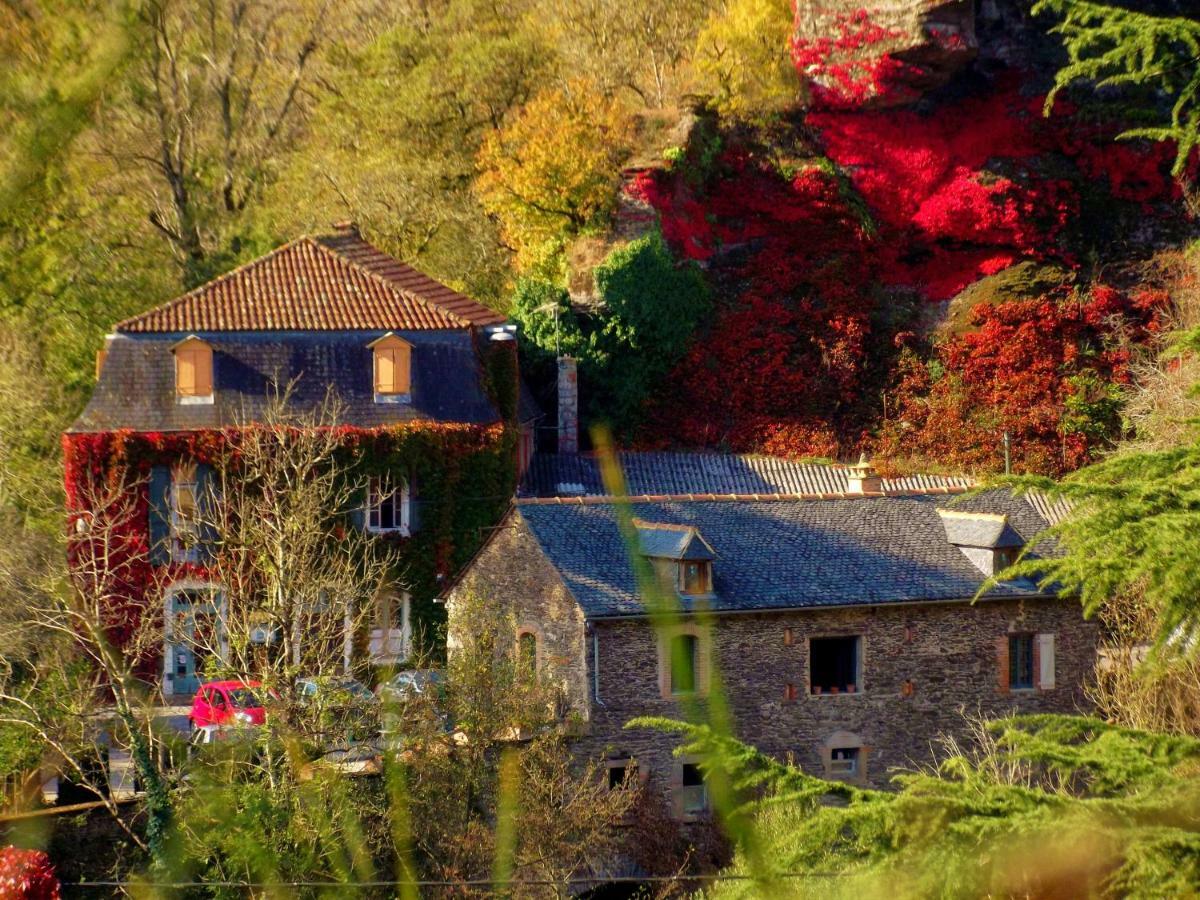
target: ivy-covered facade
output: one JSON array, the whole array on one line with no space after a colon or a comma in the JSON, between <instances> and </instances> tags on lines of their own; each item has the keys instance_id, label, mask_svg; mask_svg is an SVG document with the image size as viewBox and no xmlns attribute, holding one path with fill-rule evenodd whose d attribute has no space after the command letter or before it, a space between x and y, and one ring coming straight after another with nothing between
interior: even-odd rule
<instances>
[{"instance_id":1,"label":"ivy-covered facade","mask_svg":"<svg viewBox=\"0 0 1200 900\"><path fill-rule=\"evenodd\" d=\"M298 421L335 429L342 458L337 465L359 490L361 502L345 512L346 526L365 529L395 549L396 593L402 605L385 604L364 633L346 636L346 664L358 670L403 664L441 629L433 599L446 578L466 563L506 506L530 439L522 420L514 340L503 317L377 251L350 226L329 235L302 238L173 301L116 326L98 360L98 381L90 403L63 438L68 512L85 516L98 484L127 485L133 511L113 538L126 558L119 590L131 609L163 616L162 654L150 653L142 668L169 695L189 695L217 661L200 659L185 628L198 626L184 614L198 592L221 598L206 549L185 540L196 505L206 501L215 469L236 452L240 434L278 406ZM131 616L115 638L127 639L138 623Z\"/></svg>"}]
</instances>

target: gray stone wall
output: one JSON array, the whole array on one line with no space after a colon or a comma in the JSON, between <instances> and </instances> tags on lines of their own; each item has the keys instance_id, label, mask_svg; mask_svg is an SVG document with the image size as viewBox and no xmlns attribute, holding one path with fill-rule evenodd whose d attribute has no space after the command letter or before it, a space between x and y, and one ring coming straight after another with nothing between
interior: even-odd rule
<instances>
[{"instance_id":1,"label":"gray stone wall","mask_svg":"<svg viewBox=\"0 0 1200 900\"><path fill-rule=\"evenodd\" d=\"M994 716L1009 712L1074 712L1088 709L1083 687L1093 671L1097 628L1082 619L1078 602L1053 600L1005 601L725 615L713 617L708 644L731 708L737 735L760 749L796 763L814 774L824 774L828 749L856 737L862 745L866 784L886 785L892 768L931 762L938 734L964 735L963 713ZM657 786L667 789L677 773L672 737L654 732L625 730L624 723L639 715L683 717L679 701L662 695L658 639L652 626L643 620L597 621L593 625L599 650L597 697L592 639L582 613L517 512L509 516L450 597L452 627L455 597L471 590L508 608L516 624L538 628L542 671L564 689L585 729L578 741L579 753L593 757L635 757ZM809 695L809 637L830 635L862 635L862 679L859 693L833 695ZM996 643L1012 632L1054 633L1055 687L1046 690L1002 691L998 674L1004 665ZM786 699L787 684L795 686L795 699Z\"/></svg>"},{"instance_id":2,"label":"gray stone wall","mask_svg":"<svg viewBox=\"0 0 1200 900\"><path fill-rule=\"evenodd\" d=\"M517 631L530 630L538 634L538 668L541 675L562 689L578 719L585 720L588 714L588 690L585 654L585 622L582 610L571 596L558 573L544 557L536 540L520 516L514 512L508 515L447 599L451 645L455 639L457 602L470 593L501 604L510 616Z\"/></svg>"},{"instance_id":3,"label":"gray stone wall","mask_svg":"<svg viewBox=\"0 0 1200 900\"><path fill-rule=\"evenodd\" d=\"M847 736L858 736L864 749L866 783L886 785L890 769L931 762L938 734L964 734L963 712L993 716L1009 712L1076 712L1089 707L1083 688L1093 669L1097 633L1094 625L1083 620L1077 602L1040 600L902 606L715 616L711 636L714 669L719 672L739 737L767 752L795 762L811 773L825 775L825 748L845 745ZM658 650L655 632L646 621L596 622L599 643L599 703L594 701L590 734L579 742L581 753L637 758L656 784L669 785L676 766L670 754L674 739L654 732L624 730L624 723L638 715L683 717L679 701L661 696L658 679ZM997 641L1013 631L1055 634L1055 688L1005 692L999 688ZM862 684L856 694L811 696L808 691L809 636L862 635ZM795 700L786 699L786 684L796 685ZM790 627L792 643L784 642Z\"/></svg>"}]
</instances>

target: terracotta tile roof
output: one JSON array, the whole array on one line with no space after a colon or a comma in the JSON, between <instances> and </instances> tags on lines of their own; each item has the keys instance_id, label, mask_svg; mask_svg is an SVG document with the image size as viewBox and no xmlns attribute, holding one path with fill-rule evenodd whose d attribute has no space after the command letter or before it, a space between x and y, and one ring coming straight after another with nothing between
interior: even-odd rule
<instances>
[{"instance_id":1,"label":"terracotta tile roof","mask_svg":"<svg viewBox=\"0 0 1200 900\"><path fill-rule=\"evenodd\" d=\"M378 250L352 229L345 228L332 235L299 238L161 306L117 324L116 330L125 333L232 331L433 330L501 324L505 317Z\"/></svg>"}]
</instances>

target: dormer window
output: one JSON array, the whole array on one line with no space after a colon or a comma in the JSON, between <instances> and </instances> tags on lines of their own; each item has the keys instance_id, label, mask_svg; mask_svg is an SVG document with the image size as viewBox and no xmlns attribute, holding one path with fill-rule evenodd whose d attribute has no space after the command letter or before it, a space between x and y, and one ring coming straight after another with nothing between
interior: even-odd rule
<instances>
[{"instance_id":1,"label":"dormer window","mask_svg":"<svg viewBox=\"0 0 1200 900\"><path fill-rule=\"evenodd\" d=\"M990 576L996 575L1016 561L1024 546L1024 538L1011 526L1006 514L972 512L950 509L938 509L948 542L958 548L968 560L984 574Z\"/></svg>"},{"instance_id":2,"label":"dormer window","mask_svg":"<svg viewBox=\"0 0 1200 900\"><path fill-rule=\"evenodd\" d=\"M375 401L379 403L396 402L403 402L409 399L411 390L411 344L394 333L390 332L368 345L373 350L373 376Z\"/></svg>"},{"instance_id":3,"label":"dormer window","mask_svg":"<svg viewBox=\"0 0 1200 900\"><path fill-rule=\"evenodd\" d=\"M175 380L177 401L182 404L211 404L213 400L213 357L211 345L194 335L190 335L172 348L175 361Z\"/></svg>"},{"instance_id":4,"label":"dormer window","mask_svg":"<svg viewBox=\"0 0 1200 900\"><path fill-rule=\"evenodd\" d=\"M711 595L713 591L712 568L715 552L695 527L691 526L648 522L634 519L634 523L638 533L642 553L651 562L664 589L677 591L680 595L690 597Z\"/></svg>"}]
</instances>

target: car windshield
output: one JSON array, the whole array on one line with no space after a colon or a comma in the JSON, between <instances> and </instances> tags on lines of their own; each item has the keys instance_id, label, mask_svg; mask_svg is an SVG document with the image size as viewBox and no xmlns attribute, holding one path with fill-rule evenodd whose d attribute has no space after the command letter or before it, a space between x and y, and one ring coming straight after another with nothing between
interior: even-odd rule
<instances>
[{"instance_id":1,"label":"car windshield","mask_svg":"<svg viewBox=\"0 0 1200 900\"><path fill-rule=\"evenodd\" d=\"M445 680L441 672L433 670L418 670L399 673L393 680L392 685L399 688L411 688L419 692L432 685L439 685Z\"/></svg>"},{"instance_id":2,"label":"car windshield","mask_svg":"<svg viewBox=\"0 0 1200 900\"><path fill-rule=\"evenodd\" d=\"M255 689L247 687L242 687L229 690L228 695L230 702L234 707L243 709L261 707L263 703L261 694Z\"/></svg>"}]
</instances>

